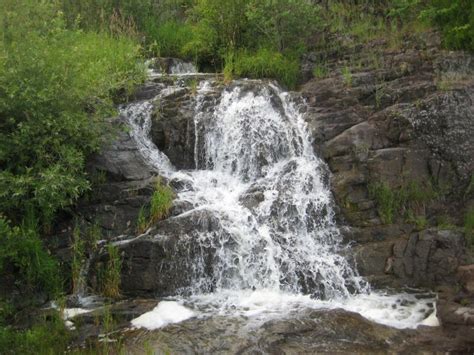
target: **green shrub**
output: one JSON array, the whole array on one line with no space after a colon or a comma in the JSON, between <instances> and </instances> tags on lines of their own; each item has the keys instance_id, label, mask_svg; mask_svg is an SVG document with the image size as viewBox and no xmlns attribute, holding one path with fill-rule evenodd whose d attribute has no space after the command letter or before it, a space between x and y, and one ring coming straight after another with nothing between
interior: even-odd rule
<instances>
[{"instance_id":1,"label":"green shrub","mask_svg":"<svg viewBox=\"0 0 474 355\"><path fill-rule=\"evenodd\" d=\"M271 78L277 80L291 88L295 87L298 79L299 71L299 64L297 60L287 58L281 53L266 49L261 49L254 53L250 53L246 51L241 51L229 54L226 58L226 63L224 72L228 74L234 74L241 77L258 78Z\"/></svg>"},{"instance_id":2,"label":"green shrub","mask_svg":"<svg viewBox=\"0 0 474 355\"><path fill-rule=\"evenodd\" d=\"M64 353L67 348L67 344L70 338L70 333L65 326L63 320L58 312L53 312L46 316L42 316L31 328L23 330L18 330L11 327L0 324L0 354L22 354L26 355L47 354L55 354Z\"/></svg>"},{"instance_id":3,"label":"green shrub","mask_svg":"<svg viewBox=\"0 0 474 355\"><path fill-rule=\"evenodd\" d=\"M11 272L15 277L15 284L22 292L25 295L36 292L46 292L50 297L54 297L58 295L61 289L61 285L58 265L56 261L43 247L42 242L38 235L36 222L33 217L29 217L23 223L21 227L12 227L5 218L0 216L0 273Z\"/></svg>"},{"instance_id":4,"label":"green shrub","mask_svg":"<svg viewBox=\"0 0 474 355\"><path fill-rule=\"evenodd\" d=\"M193 59L197 56L192 51L186 49L186 44L195 42L195 36L193 27L187 24L174 21L169 21L162 24L158 24L152 19L150 19L150 24L146 25L147 40L150 44L149 47L153 55L165 57L188 57L189 59Z\"/></svg>"},{"instance_id":5,"label":"green shrub","mask_svg":"<svg viewBox=\"0 0 474 355\"><path fill-rule=\"evenodd\" d=\"M144 79L144 69L139 63L139 47L130 39L102 34L66 29L61 13L48 1L38 3L32 0L19 0L0 9L0 21L3 21L4 35L0 40L0 116L4 118L0 122L0 211L15 222L20 222L28 206L32 207L43 225L49 225L57 211L70 205L90 187L84 172L84 161L89 154L97 150L107 137L103 119L114 113L114 100L119 94L130 92L136 83Z\"/></svg>"},{"instance_id":6,"label":"green shrub","mask_svg":"<svg viewBox=\"0 0 474 355\"><path fill-rule=\"evenodd\" d=\"M431 0L429 6L421 12L421 17L429 19L434 25L439 27L443 35L443 42L448 48L455 49L461 49L474 50L474 2L467 0Z\"/></svg>"},{"instance_id":7,"label":"green shrub","mask_svg":"<svg viewBox=\"0 0 474 355\"><path fill-rule=\"evenodd\" d=\"M342 74L344 82L348 87L351 87L352 85L353 77L350 68L347 66L345 66L342 71Z\"/></svg>"}]
</instances>

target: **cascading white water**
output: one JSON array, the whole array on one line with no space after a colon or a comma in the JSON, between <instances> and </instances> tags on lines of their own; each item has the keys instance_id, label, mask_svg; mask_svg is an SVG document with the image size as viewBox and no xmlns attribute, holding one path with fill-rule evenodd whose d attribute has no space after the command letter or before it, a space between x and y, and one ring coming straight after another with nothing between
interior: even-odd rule
<instances>
[{"instance_id":1,"label":"cascading white water","mask_svg":"<svg viewBox=\"0 0 474 355\"><path fill-rule=\"evenodd\" d=\"M213 211L218 216L225 242L211 233L202 236L201 243L215 243L219 253L215 263L217 289L270 289L310 293L319 298L331 298L350 295L351 291L363 292L366 286L341 255L340 236L334 222L330 190L322 179L326 169L323 162L313 154L309 138L303 119L295 106L277 86L258 83L249 82L223 92L218 105L209 112L199 112L196 117L197 132L204 132L196 141L197 156L201 157L197 163L202 170L192 174L194 191L185 193L184 197L199 206ZM259 196L261 202L252 208L247 208L244 201L250 191Z\"/></svg>"},{"instance_id":2,"label":"cascading white water","mask_svg":"<svg viewBox=\"0 0 474 355\"><path fill-rule=\"evenodd\" d=\"M236 83L223 90L214 105L204 104L208 93L213 90L209 81L200 83L196 97L195 115L196 141L195 157L197 170L184 172L176 171L163 153L159 152L149 137L153 104L149 101L132 104L122 109L122 115L127 117L132 128L131 132L147 162L168 179L185 179L193 186L177 193L177 201L187 201L197 210L210 212L219 226L210 232L201 232L188 242L214 251L212 270L205 267L202 255L198 255L189 261L194 267L191 286L186 290L192 294L180 300L188 306L220 313L233 312L249 315L287 312L302 307L340 307L359 312L373 320L399 327L414 327L432 311L431 300L407 302L400 301L404 296L386 296L370 292L368 285L357 273L344 256L346 251L335 223L330 190L327 181L328 172L324 163L314 154L302 114L291 98L277 86L259 81L244 81ZM159 95L164 95L178 88L168 87Z\"/></svg>"}]
</instances>

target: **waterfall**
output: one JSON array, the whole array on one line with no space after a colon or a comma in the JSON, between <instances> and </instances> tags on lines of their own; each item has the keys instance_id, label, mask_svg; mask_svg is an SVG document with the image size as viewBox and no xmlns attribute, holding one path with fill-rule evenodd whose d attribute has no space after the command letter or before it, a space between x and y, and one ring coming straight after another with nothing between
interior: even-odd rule
<instances>
[{"instance_id":1,"label":"waterfall","mask_svg":"<svg viewBox=\"0 0 474 355\"><path fill-rule=\"evenodd\" d=\"M331 195L326 179L328 172L324 163L314 155L309 136L302 115L290 98L275 85L256 82L244 82L222 92L219 102L210 112L202 111L196 113L196 152L198 171L193 173L193 191L185 193L184 197L200 207L211 210L218 219L221 230L217 239L212 232L202 236L197 243L211 244L218 252L214 267L216 289L271 289L309 293L318 298L332 298L366 290L366 285L357 275L343 256L339 233L335 224ZM245 198L252 198L251 194L261 200L259 204L250 208L245 204ZM200 102L206 94L206 85L198 94L196 107L201 107Z\"/></svg>"},{"instance_id":2,"label":"waterfall","mask_svg":"<svg viewBox=\"0 0 474 355\"><path fill-rule=\"evenodd\" d=\"M190 171L177 171L165 155L156 148L149 137L154 100L131 104L121 109L122 114L130 123L131 133L144 156L153 168L168 179L185 179L187 187L177 192L176 203L185 202L194 208L184 213L203 211L213 216L213 227L183 239L181 247L196 250L213 250L212 265L206 264L206 257L198 252L188 252L193 272L189 286L182 294L182 302L195 308L237 312L239 308L247 315L261 312L260 306L268 312L285 311L303 305L313 307L340 307L359 312L376 321L401 327L417 325L430 312L429 299L421 302L417 299L373 293L348 260L349 249L343 245L336 222L327 166L314 152L304 118L304 105L274 84L263 81L244 80L222 87L208 80L200 82L194 100L195 149L194 156L197 169ZM179 88L170 85L156 99Z\"/></svg>"}]
</instances>

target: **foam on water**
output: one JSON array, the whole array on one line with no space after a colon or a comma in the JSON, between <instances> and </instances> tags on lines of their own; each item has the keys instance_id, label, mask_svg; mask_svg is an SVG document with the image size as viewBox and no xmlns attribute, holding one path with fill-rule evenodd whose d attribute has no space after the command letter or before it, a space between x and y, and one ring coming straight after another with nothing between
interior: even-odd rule
<instances>
[{"instance_id":1,"label":"foam on water","mask_svg":"<svg viewBox=\"0 0 474 355\"><path fill-rule=\"evenodd\" d=\"M187 239L189 243L214 252L212 267L206 266L204 255L196 255L188 261L193 267L192 282L181 295L176 295L180 301L199 315L223 314L228 316L243 315L261 320L282 316L307 308L340 308L356 312L373 321L399 328L413 328L424 323L434 324L429 318L433 312L433 297L421 298L411 294L393 295L371 292L368 283L361 278L346 255L350 255L348 247L341 243L341 235L335 223L332 197L328 183L329 172L324 162L314 154L301 108L290 96L275 85L257 81L245 81L234 83L217 95L208 95L216 89L209 80L200 83L195 100L195 161L198 169L193 171L176 171L165 155L159 151L149 138L153 101L134 103L122 109L122 115L127 118L131 126L131 132L145 158L156 171L170 179L185 181L188 187L178 191L177 202L185 201L195 207L187 215L200 210L209 212L214 217L216 227L212 231L198 232ZM141 320L151 327L154 319L163 319L163 309L156 309ZM162 91L162 96L179 89L171 86Z\"/></svg>"},{"instance_id":2,"label":"foam on water","mask_svg":"<svg viewBox=\"0 0 474 355\"><path fill-rule=\"evenodd\" d=\"M170 301L162 301L151 311L144 314L136 318L131 321L132 326L139 328L145 328L149 330L154 330L165 326L169 324L181 322L194 316L194 312L176 302Z\"/></svg>"}]
</instances>

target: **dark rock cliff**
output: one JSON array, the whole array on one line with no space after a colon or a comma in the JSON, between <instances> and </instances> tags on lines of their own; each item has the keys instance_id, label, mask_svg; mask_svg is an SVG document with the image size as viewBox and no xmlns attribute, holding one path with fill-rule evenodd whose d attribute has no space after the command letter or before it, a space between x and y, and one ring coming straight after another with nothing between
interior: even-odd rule
<instances>
[{"instance_id":1,"label":"dark rock cliff","mask_svg":"<svg viewBox=\"0 0 474 355\"><path fill-rule=\"evenodd\" d=\"M429 35L414 48L387 50L382 42L375 47L361 48L355 53L349 49L329 56L331 69L329 77L309 80L300 90L309 104L307 120L314 138L314 149L325 158L332 172L332 188L340 210L341 223L347 226L344 233L347 241L352 241L360 272L379 285L433 286L453 282L457 267L468 262L462 231L453 226L462 226L465 211L474 204L470 186L474 165L474 56L458 52L454 53L440 50L435 35ZM377 191L371 192L377 186L385 188L378 193L394 194L406 192L411 185L413 202L408 195L404 204L397 205L377 196ZM380 213L384 203L388 204L390 219ZM314 54L306 64L317 61L318 55Z\"/></svg>"}]
</instances>

